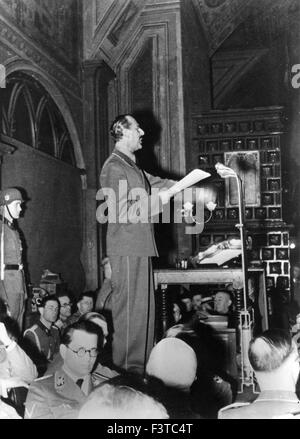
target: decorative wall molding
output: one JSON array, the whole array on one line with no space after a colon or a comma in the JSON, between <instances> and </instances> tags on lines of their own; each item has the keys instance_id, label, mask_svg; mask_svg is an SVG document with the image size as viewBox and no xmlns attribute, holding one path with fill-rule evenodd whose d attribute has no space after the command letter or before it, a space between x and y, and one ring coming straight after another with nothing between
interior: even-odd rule
<instances>
[{"instance_id":1,"label":"decorative wall molding","mask_svg":"<svg viewBox=\"0 0 300 439\"><path fill-rule=\"evenodd\" d=\"M268 49L263 49L247 50L241 50L225 51L218 53L216 53L212 59L212 68L213 94L214 106L217 107L221 103L223 98L229 94L239 82L253 67L259 61L267 54Z\"/></svg>"},{"instance_id":2,"label":"decorative wall molding","mask_svg":"<svg viewBox=\"0 0 300 439\"><path fill-rule=\"evenodd\" d=\"M81 91L79 81L79 79L76 79L54 59L48 55L32 41L24 35L14 26L9 23L2 17L0 17L0 28L1 44L11 52L16 55L21 59L30 61L39 68L44 70L50 76L55 80L57 84L61 87L74 98L81 101Z\"/></svg>"},{"instance_id":3,"label":"decorative wall molding","mask_svg":"<svg viewBox=\"0 0 300 439\"><path fill-rule=\"evenodd\" d=\"M10 23L18 28L21 33L37 43L40 47L72 73L75 70L79 68L80 35L81 4L82 2L78 0L66 0L62 1L58 0L5 0L0 2L0 15Z\"/></svg>"},{"instance_id":4,"label":"decorative wall molding","mask_svg":"<svg viewBox=\"0 0 300 439\"><path fill-rule=\"evenodd\" d=\"M83 158L80 140L77 127L75 123L68 104L63 94L51 77L41 68L32 64L32 62L27 60L14 58L5 64L7 76L14 72L21 71L35 78L46 90L52 98L60 111L63 117L67 127L74 147L74 151L77 167L83 169L85 168L85 163Z\"/></svg>"}]
</instances>

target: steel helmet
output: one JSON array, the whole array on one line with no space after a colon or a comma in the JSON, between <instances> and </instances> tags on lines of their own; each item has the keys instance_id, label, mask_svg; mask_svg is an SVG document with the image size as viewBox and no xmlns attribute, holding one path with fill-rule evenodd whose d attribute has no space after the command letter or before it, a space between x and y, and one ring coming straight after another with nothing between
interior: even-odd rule
<instances>
[{"instance_id":1,"label":"steel helmet","mask_svg":"<svg viewBox=\"0 0 300 439\"><path fill-rule=\"evenodd\" d=\"M8 205L12 202L17 200L22 201L24 201L21 193L18 189L14 188L8 188L0 191L0 205Z\"/></svg>"}]
</instances>

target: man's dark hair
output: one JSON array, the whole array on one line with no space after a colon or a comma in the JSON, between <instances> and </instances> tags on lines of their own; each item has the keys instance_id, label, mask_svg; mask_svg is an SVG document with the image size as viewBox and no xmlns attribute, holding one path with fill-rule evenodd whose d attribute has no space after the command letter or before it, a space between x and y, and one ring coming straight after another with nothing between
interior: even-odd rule
<instances>
[{"instance_id":1,"label":"man's dark hair","mask_svg":"<svg viewBox=\"0 0 300 439\"><path fill-rule=\"evenodd\" d=\"M131 116L128 114L124 114L116 117L114 121L112 123L110 128L110 132L115 141L119 141L123 136L123 129L126 128L126 129L130 128L131 124L131 122L129 121L127 116Z\"/></svg>"},{"instance_id":2,"label":"man's dark hair","mask_svg":"<svg viewBox=\"0 0 300 439\"><path fill-rule=\"evenodd\" d=\"M75 330L80 330L88 333L97 335L98 339L98 346L103 346L103 333L101 327L90 321L86 321L80 320L66 327L62 335L61 340L61 344L68 346L71 342L73 338L73 334Z\"/></svg>"},{"instance_id":3,"label":"man's dark hair","mask_svg":"<svg viewBox=\"0 0 300 439\"><path fill-rule=\"evenodd\" d=\"M61 290L57 292L56 295L57 298L66 297L68 297L72 303L73 299L72 294L67 290Z\"/></svg>"},{"instance_id":4,"label":"man's dark hair","mask_svg":"<svg viewBox=\"0 0 300 439\"><path fill-rule=\"evenodd\" d=\"M94 303L95 299L95 292L91 291L88 291L81 293L77 300L77 304L78 303L85 297L91 298L93 301Z\"/></svg>"},{"instance_id":5,"label":"man's dark hair","mask_svg":"<svg viewBox=\"0 0 300 439\"><path fill-rule=\"evenodd\" d=\"M286 359L290 355L294 348L290 334L284 330L278 329L265 330L261 335L255 337L250 341L248 353L250 363L254 370L260 372L265 372L274 370L280 367Z\"/></svg>"},{"instance_id":6,"label":"man's dark hair","mask_svg":"<svg viewBox=\"0 0 300 439\"><path fill-rule=\"evenodd\" d=\"M37 303L38 308L44 308L47 302L51 301L55 301L58 305L60 308L60 303L56 295L48 295L38 300L36 300L36 305Z\"/></svg>"}]
</instances>

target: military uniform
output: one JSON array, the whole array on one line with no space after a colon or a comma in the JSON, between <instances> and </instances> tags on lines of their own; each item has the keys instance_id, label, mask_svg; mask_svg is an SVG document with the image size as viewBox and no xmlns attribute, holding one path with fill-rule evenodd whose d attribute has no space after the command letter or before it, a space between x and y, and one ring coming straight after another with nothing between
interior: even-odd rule
<instances>
[{"instance_id":1,"label":"military uniform","mask_svg":"<svg viewBox=\"0 0 300 439\"><path fill-rule=\"evenodd\" d=\"M91 391L93 387L90 375L85 378L81 387L62 369L60 369L53 374L43 377L37 380L30 385L25 405L25 419L76 419L81 406L85 402L88 395Z\"/></svg>"},{"instance_id":2,"label":"military uniform","mask_svg":"<svg viewBox=\"0 0 300 439\"><path fill-rule=\"evenodd\" d=\"M52 361L55 355L59 352L60 338L60 334L59 330L56 326L52 325L49 330L40 320L38 322L24 332L24 346L26 350L31 357L35 362L37 366L40 373L44 373L47 367L47 363Z\"/></svg>"},{"instance_id":3,"label":"military uniform","mask_svg":"<svg viewBox=\"0 0 300 439\"><path fill-rule=\"evenodd\" d=\"M4 235L4 262L5 266L4 275L4 280L0 280L0 298L8 304L9 309L12 318L16 320L22 329L24 311L25 311L26 288L22 263L22 246L19 233L10 221L5 218L4 219L0 216L1 221L3 221Z\"/></svg>"},{"instance_id":4,"label":"military uniform","mask_svg":"<svg viewBox=\"0 0 300 439\"><path fill-rule=\"evenodd\" d=\"M118 366L127 370L132 369L142 373L153 345L155 315L153 277L151 261L151 257L158 255L151 218L159 213L163 208L158 194L151 194L151 188L166 189L172 186L175 182L171 180L164 180L146 173L129 157L116 149L105 162L100 175L100 188L113 190L116 198L112 203L108 203L109 217L111 213L113 218L108 224L107 237L107 254L109 258L112 270L111 280L113 293L111 298L112 314L114 331L113 336L113 362ZM134 197L133 190L142 189L145 195L138 200ZM122 180L127 187L120 190L119 184Z\"/></svg>"},{"instance_id":5,"label":"military uniform","mask_svg":"<svg viewBox=\"0 0 300 439\"><path fill-rule=\"evenodd\" d=\"M82 315L78 309L75 313L74 313L69 317L68 318L66 322L66 326L72 325L73 324L77 322L83 314Z\"/></svg>"},{"instance_id":6,"label":"military uniform","mask_svg":"<svg viewBox=\"0 0 300 439\"><path fill-rule=\"evenodd\" d=\"M218 413L218 419L269 419L280 416L299 411L300 409L300 402L295 392L274 390L275 391L262 391L256 400L251 403L238 403L232 404L221 409Z\"/></svg>"},{"instance_id":7,"label":"military uniform","mask_svg":"<svg viewBox=\"0 0 300 439\"><path fill-rule=\"evenodd\" d=\"M105 366L98 362L94 371L91 375L92 375L92 381L94 386L96 386L106 381L119 375L120 374L116 371ZM46 375L52 374L63 366L63 359L60 354L59 352L55 357L53 362L49 364L46 371Z\"/></svg>"}]
</instances>

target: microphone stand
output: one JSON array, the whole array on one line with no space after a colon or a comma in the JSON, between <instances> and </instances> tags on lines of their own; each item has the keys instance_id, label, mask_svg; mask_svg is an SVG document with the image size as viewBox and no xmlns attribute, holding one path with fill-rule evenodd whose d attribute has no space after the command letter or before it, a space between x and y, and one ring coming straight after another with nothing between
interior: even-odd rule
<instances>
[{"instance_id":1,"label":"microphone stand","mask_svg":"<svg viewBox=\"0 0 300 439\"><path fill-rule=\"evenodd\" d=\"M246 247L246 234L244 222L244 205L242 180L232 168L227 167L218 162L215 166L218 174L223 178L235 178L237 183L239 211L239 223L235 225L239 229L241 242L241 255L243 279L243 306L239 313L240 346L241 348L241 374L240 378L241 388L240 392L243 392L245 386L252 386L254 393L255 391L255 386L253 370L251 367L248 356L248 351L249 343L252 337L253 329L253 313L250 314L247 308L248 286L247 256Z\"/></svg>"}]
</instances>

